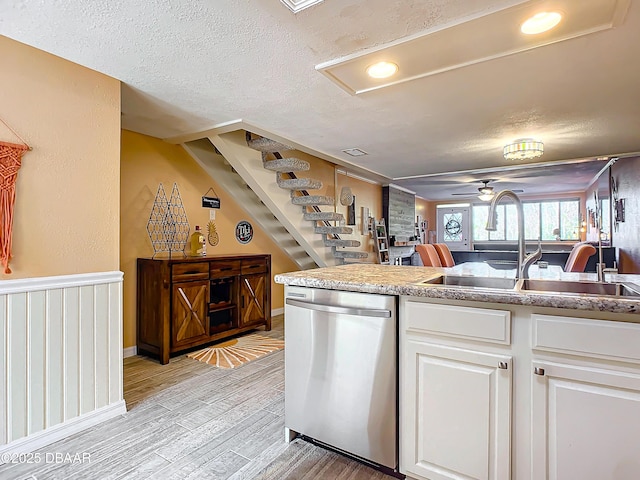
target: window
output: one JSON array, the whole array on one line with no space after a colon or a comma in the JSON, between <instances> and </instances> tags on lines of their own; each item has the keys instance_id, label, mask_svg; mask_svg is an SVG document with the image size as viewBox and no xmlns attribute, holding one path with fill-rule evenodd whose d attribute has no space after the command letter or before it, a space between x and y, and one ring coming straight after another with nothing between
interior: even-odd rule
<instances>
[{"instance_id":1,"label":"window","mask_svg":"<svg viewBox=\"0 0 640 480\"><path fill-rule=\"evenodd\" d=\"M599 200L600 202L600 208L602 213L601 218L602 225L601 226L602 240L610 240L611 224L611 204L609 198L603 198Z\"/></svg>"},{"instance_id":2,"label":"window","mask_svg":"<svg viewBox=\"0 0 640 480\"><path fill-rule=\"evenodd\" d=\"M545 241L562 240L578 240L580 223L580 203L578 199L569 200L533 202L523 202L525 233L525 240L539 240ZM517 241L518 237L517 226L517 211L514 203L506 203L496 206L497 220L497 230L490 232L485 229L488 218L489 206L485 204L481 205L473 205L472 212L473 238L474 242L495 241Z\"/></svg>"}]
</instances>

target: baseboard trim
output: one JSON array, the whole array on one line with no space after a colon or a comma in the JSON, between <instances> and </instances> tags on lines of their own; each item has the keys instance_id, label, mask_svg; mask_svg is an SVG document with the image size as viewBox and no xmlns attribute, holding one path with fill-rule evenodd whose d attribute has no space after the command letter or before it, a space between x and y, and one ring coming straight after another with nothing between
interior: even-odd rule
<instances>
[{"instance_id":1,"label":"baseboard trim","mask_svg":"<svg viewBox=\"0 0 640 480\"><path fill-rule=\"evenodd\" d=\"M281 308L274 309L273 308L271 313L272 317L275 316L279 315L284 314L284 307Z\"/></svg>"},{"instance_id":2,"label":"baseboard trim","mask_svg":"<svg viewBox=\"0 0 640 480\"><path fill-rule=\"evenodd\" d=\"M123 349L123 358L127 358L129 357L136 356L137 354L137 346L133 346L131 347L127 347Z\"/></svg>"},{"instance_id":3,"label":"baseboard trim","mask_svg":"<svg viewBox=\"0 0 640 480\"><path fill-rule=\"evenodd\" d=\"M7 462L7 455L29 453L98 424L127 412L125 400L121 400L114 403L71 419L61 424L58 424L44 430L16 440L6 445L0 445L0 465Z\"/></svg>"}]
</instances>

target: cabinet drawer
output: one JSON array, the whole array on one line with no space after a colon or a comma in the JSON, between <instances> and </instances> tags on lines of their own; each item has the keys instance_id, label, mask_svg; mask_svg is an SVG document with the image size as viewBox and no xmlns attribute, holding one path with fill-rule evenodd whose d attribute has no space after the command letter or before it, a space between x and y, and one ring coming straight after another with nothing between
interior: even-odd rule
<instances>
[{"instance_id":1,"label":"cabinet drawer","mask_svg":"<svg viewBox=\"0 0 640 480\"><path fill-rule=\"evenodd\" d=\"M511 312L500 310L455 306L408 301L406 305L406 327L407 331L420 333L435 334L471 340L509 345L511 341L510 333L511 321Z\"/></svg>"},{"instance_id":2,"label":"cabinet drawer","mask_svg":"<svg viewBox=\"0 0 640 480\"><path fill-rule=\"evenodd\" d=\"M209 277L209 263L205 262L199 262L195 263L186 263L174 264L172 267L172 280L175 282L182 281L203 280L207 280Z\"/></svg>"},{"instance_id":3,"label":"cabinet drawer","mask_svg":"<svg viewBox=\"0 0 640 480\"><path fill-rule=\"evenodd\" d=\"M231 276L239 274L241 269L241 264L240 260L229 260L227 261L221 261L211 262L210 267L210 278L217 278Z\"/></svg>"},{"instance_id":4,"label":"cabinet drawer","mask_svg":"<svg viewBox=\"0 0 640 480\"><path fill-rule=\"evenodd\" d=\"M534 314L532 318L533 329L532 346L535 349L567 354L601 358L612 360L640 363L640 324L558 316Z\"/></svg>"},{"instance_id":5,"label":"cabinet drawer","mask_svg":"<svg viewBox=\"0 0 640 480\"><path fill-rule=\"evenodd\" d=\"M241 273L243 274L263 273L267 271L267 262L265 258L261 258L257 259L248 259L250 260L242 259Z\"/></svg>"}]
</instances>

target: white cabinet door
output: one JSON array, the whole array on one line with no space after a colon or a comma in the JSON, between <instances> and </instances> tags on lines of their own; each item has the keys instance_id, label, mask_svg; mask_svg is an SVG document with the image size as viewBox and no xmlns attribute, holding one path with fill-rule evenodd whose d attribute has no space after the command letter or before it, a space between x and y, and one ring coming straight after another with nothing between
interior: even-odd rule
<instances>
[{"instance_id":1,"label":"white cabinet door","mask_svg":"<svg viewBox=\"0 0 640 480\"><path fill-rule=\"evenodd\" d=\"M428 343L424 340L410 336L405 336L401 373L400 410L400 471L412 477L434 480L449 479L487 479L504 480L510 478L511 398L512 368L511 357Z\"/></svg>"},{"instance_id":2,"label":"white cabinet door","mask_svg":"<svg viewBox=\"0 0 640 480\"><path fill-rule=\"evenodd\" d=\"M633 373L587 366L577 366L548 362L533 362L533 368L537 370L537 374L533 373L532 397L532 480L601 480L605 479L626 480L637 480L640 476L640 375Z\"/></svg>"}]
</instances>

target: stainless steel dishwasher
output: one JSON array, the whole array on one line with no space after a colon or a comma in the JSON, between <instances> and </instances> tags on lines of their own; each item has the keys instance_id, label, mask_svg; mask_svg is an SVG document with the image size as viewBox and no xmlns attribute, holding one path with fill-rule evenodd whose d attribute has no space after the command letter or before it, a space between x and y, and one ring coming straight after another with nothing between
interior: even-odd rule
<instances>
[{"instance_id":1,"label":"stainless steel dishwasher","mask_svg":"<svg viewBox=\"0 0 640 480\"><path fill-rule=\"evenodd\" d=\"M285 430L287 438L300 434L370 462L396 470L398 462L397 427L397 330L396 297L390 296L287 286L285 292Z\"/></svg>"}]
</instances>

